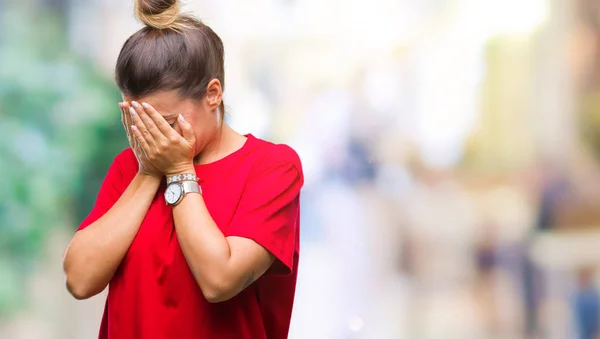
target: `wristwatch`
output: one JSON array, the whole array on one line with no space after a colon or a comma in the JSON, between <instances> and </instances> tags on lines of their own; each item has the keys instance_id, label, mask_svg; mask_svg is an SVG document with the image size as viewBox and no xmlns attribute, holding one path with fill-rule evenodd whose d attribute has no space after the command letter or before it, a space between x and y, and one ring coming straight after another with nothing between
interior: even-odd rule
<instances>
[{"instance_id":1,"label":"wristwatch","mask_svg":"<svg viewBox=\"0 0 600 339\"><path fill-rule=\"evenodd\" d=\"M189 193L198 193L203 194L199 184L195 181L178 181L176 182L171 182L167 187L164 194L165 200L168 205L175 206L180 203L184 196Z\"/></svg>"}]
</instances>

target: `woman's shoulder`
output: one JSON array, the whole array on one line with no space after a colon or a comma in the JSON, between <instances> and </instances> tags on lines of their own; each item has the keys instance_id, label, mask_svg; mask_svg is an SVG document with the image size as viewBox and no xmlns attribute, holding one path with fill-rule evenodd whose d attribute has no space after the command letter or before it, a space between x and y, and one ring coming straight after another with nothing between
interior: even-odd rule
<instances>
[{"instance_id":1,"label":"woman's shoulder","mask_svg":"<svg viewBox=\"0 0 600 339\"><path fill-rule=\"evenodd\" d=\"M261 191L266 192L270 189L275 193L279 195L284 190L299 191L303 185L304 181L304 177L301 160L297 152L291 146L281 143L275 143L249 136L250 152L254 154L245 162L248 164L247 180L257 183Z\"/></svg>"},{"instance_id":2,"label":"woman's shoulder","mask_svg":"<svg viewBox=\"0 0 600 339\"><path fill-rule=\"evenodd\" d=\"M301 160L297 152L289 145L281 143L275 143L251 136L249 136L254 145L253 151L257 157L257 165L261 167L269 167L279 165L288 165L296 167L299 172L302 172L302 165Z\"/></svg>"},{"instance_id":3,"label":"woman's shoulder","mask_svg":"<svg viewBox=\"0 0 600 339\"><path fill-rule=\"evenodd\" d=\"M133 151L130 147L123 150L115 156L113 162L113 166L118 167L122 174L133 173L133 174L137 173L138 167L138 161Z\"/></svg>"}]
</instances>

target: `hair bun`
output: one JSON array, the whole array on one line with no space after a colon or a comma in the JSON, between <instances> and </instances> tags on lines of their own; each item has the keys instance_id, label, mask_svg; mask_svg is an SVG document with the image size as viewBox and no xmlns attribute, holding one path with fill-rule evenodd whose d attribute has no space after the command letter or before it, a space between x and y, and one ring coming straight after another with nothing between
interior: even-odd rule
<instances>
[{"instance_id":1,"label":"hair bun","mask_svg":"<svg viewBox=\"0 0 600 339\"><path fill-rule=\"evenodd\" d=\"M180 13L179 0L134 0L134 9L136 17L147 26L157 29L177 29L177 23Z\"/></svg>"}]
</instances>

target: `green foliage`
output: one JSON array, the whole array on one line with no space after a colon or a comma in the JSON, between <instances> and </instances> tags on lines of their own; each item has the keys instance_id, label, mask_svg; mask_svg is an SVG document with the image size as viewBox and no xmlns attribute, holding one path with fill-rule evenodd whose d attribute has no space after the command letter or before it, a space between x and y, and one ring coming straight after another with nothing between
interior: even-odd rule
<instances>
[{"instance_id":1,"label":"green foliage","mask_svg":"<svg viewBox=\"0 0 600 339\"><path fill-rule=\"evenodd\" d=\"M91 63L69 51L62 19L58 14L38 8L30 9L15 4L0 11L0 317L10 315L24 300L24 283L41 251L43 241L52 227L59 227L81 218L92 206L101 180L114 156L127 145L120 123L118 106L119 93L111 80Z\"/></svg>"}]
</instances>

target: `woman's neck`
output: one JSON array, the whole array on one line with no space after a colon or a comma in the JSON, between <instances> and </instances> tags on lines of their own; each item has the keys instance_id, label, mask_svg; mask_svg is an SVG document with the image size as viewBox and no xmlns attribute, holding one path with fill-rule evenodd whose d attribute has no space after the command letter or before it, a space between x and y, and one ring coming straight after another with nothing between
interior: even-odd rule
<instances>
[{"instance_id":1,"label":"woman's neck","mask_svg":"<svg viewBox=\"0 0 600 339\"><path fill-rule=\"evenodd\" d=\"M218 131L214 140L207 145L194 159L194 164L199 165L211 163L222 159L243 147L246 141L247 137L244 136L233 130L227 123L223 123L222 128Z\"/></svg>"}]
</instances>

